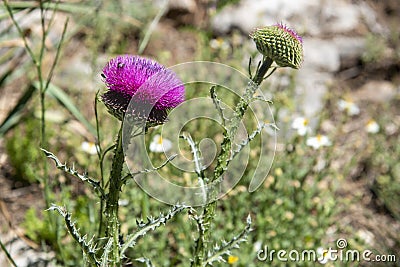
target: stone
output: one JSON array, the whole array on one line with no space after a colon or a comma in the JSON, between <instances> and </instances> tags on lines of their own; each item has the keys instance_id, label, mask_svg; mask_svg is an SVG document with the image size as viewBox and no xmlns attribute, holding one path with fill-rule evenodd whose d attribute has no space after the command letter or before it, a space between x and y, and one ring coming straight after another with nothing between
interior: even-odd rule
<instances>
[{"instance_id":1,"label":"stone","mask_svg":"<svg viewBox=\"0 0 400 267\"><path fill-rule=\"evenodd\" d=\"M289 0L273 0L265 1L243 0L237 5L228 6L221 11L213 18L212 23L213 29L219 33L225 33L229 31L233 28L238 28L247 34L257 27L274 24L280 22L287 23L291 26L297 29L300 33L305 32L312 35L327 35L353 31L362 23L360 7L343 0L318 0L314 1L300 0L295 1ZM363 6L363 15L369 11Z\"/></svg>"},{"instance_id":2,"label":"stone","mask_svg":"<svg viewBox=\"0 0 400 267\"><path fill-rule=\"evenodd\" d=\"M379 103L384 103L389 101L393 99L400 92L396 92L396 88L394 84L390 82L381 80L373 80L366 83L358 90L352 94L352 98L357 101L365 101Z\"/></svg>"},{"instance_id":3,"label":"stone","mask_svg":"<svg viewBox=\"0 0 400 267\"><path fill-rule=\"evenodd\" d=\"M310 118L317 115L323 107L323 102L322 100L325 95L326 94L329 82L333 79L332 75L326 72L316 72L315 70L305 69L300 69L297 75L297 83L296 88L297 100L299 109L306 117Z\"/></svg>"},{"instance_id":4,"label":"stone","mask_svg":"<svg viewBox=\"0 0 400 267\"><path fill-rule=\"evenodd\" d=\"M344 58L349 57L353 58L355 57L360 58L365 51L365 38L363 37L352 37L338 36L340 37L336 37L332 40L334 44L338 49L340 58Z\"/></svg>"},{"instance_id":5,"label":"stone","mask_svg":"<svg viewBox=\"0 0 400 267\"><path fill-rule=\"evenodd\" d=\"M28 245L24 240L14 235L12 231L1 235L0 236L1 239L4 243L16 264L16 266L25 267L32 266L45 267L43 266L51 267L56 266L54 262L55 254L54 252L49 252L39 251L35 250ZM11 266L3 251L0 254L0 266Z\"/></svg>"},{"instance_id":6,"label":"stone","mask_svg":"<svg viewBox=\"0 0 400 267\"><path fill-rule=\"evenodd\" d=\"M340 66L340 59L339 50L337 46L330 40L325 40L313 38L304 38L304 62L302 68L307 68L314 69L320 71L335 72L339 70Z\"/></svg>"},{"instance_id":7,"label":"stone","mask_svg":"<svg viewBox=\"0 0 400 267\"><path fill-rule=\"evenodd\" d=\"M309 3L312 1L302 0L293 1L287 0L259 1L247 0L242 0L239 5L232 5L225 8L213 18L212 23L213 28L216 32L225 33L229 31L233 28L238 28L243 32L248 33L258 26L269 25L277 23L283 20L301 13L305 14L305 11L310 9L311 6L318 7L313 3Z\"/></svg>"},{"instance_id":8,"label":"stone","mask_svg":"<svg viewBox=\"0 0 400 267\"><path fill-rule=\"evenodd\" d=\"M359 9L356 5L350 4L343 1L332 0L328 1L321 1L321 18L320 18L322 33L339 33L350 32L356 29L360 21L360 13Z\"/></svg>"}]
</instances>

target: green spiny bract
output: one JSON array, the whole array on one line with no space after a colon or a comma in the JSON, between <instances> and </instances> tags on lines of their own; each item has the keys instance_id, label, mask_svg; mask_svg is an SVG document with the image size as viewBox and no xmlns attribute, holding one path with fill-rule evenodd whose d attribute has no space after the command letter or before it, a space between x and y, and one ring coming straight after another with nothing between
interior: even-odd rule
<instances>
[{"instance_id":1,"label":"green spiny bract","mask_svg":"<svg viewBox=\"0 0 400 267\"><path fill-rule=\"evenodd\" d=\"M278 66L285 67L291 67L296 69L300 68L301 64L303 60L303 55L302 38L294 31L281 24L277 24L275 25L257 29L249 35L254 41L259 52L265 56L275 61Z\"/></svg>"}]
</instances>

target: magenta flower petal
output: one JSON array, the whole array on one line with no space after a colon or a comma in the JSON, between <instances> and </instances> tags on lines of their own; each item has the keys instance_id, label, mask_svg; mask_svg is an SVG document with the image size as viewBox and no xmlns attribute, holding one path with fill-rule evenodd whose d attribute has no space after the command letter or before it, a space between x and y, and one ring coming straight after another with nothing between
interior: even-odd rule
<instances>
[{"instance_id":1,"label":"magenta flower petal","mask_svg":"<svg viewBox=\"0 0 400 267\"><path fill-rule=\"evenodd\" d=\"M277 27L282 29L287 32L294 38L299 42L302 44L303 44L303 40L301 36L294 30L290 28L286 25L282 23L278 23L273 26L277 26Z\"/></svg>"},{"instance_id":2,"label":"magenta flower petal","mask_svg":"<svg viewBox=\"0 0 400 267\"><path fill-rule=\"evenodd\" d=\"M129 112L132 118L142 119L146 116L148 121L154 122L156 124L160 124L165 121L169 110L177 106L184 101L184 96L185 90L182 82L173 71L167 69L157 62L146 58L130 55L123 55L110 60L103 70L102 76L106 85L109 90L102 96L102 100L112 114L119 119L122 120L127 110L129 103L133 101L131 110Z\"/></svg>"}]
</instances>

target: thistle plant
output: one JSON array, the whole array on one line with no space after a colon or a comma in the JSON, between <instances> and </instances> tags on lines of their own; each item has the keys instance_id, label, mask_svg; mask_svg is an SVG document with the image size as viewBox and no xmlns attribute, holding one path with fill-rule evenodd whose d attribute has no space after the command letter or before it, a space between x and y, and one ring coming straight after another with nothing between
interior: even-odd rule
<instances>
[{"instance_id":1,"label":"thistle plant","mask_svg":"<svg viewBox=\"0 0 400 267\"><path fill-rule=\"evenodd\" d=\"M119 203L121 189L131 175L123 176L124 155L123 146L123 127L125 120L135 126L136 136L146 131L151 127L165 123L169 111L184 101L184 85L174 73L155 61L143 57L128 55L123 55L110 60L104 68L101 75L108 89L101 97L101 101L105 104L110 114L122 122L113 148L114 152L108 183L108 189L103 186L99 179L90 178L85 174L80 174L73 168L61 163L55 155L50 152L43 150L47 157L53 160L58 168L74 176L87 183L98 193L101 203L105 202L105 209L100 211L104 216L104 221L99 223L106 226L105 237L108 240L103 248L99 248L92 239L87 243L85 236L81 236L71 219L71 215L63 208L54 205L49 209L58 211L64 218L70 233L80 245L88 262L95 266L99 266L103 263L107 266L121 266L125 250L135 245L138 239L149 231L161 226L178 213L190 207L183 205L175 205L167 214L162 214L157 218L149 217L147 221L138 221L138 232L128 236L126 243L120 239ZM101 260L97 258L97 254L101 254Z\"/></svg>"},{"instance_id":2,"label":"thistle plant","mask_svg":"<svg viewBox=\"0 0 400 267\"><path fill-rule=\"evenodd\" d=\"M103 70L102 76L109 90L102 96L102 100L111 114L121 121L126 116L135 123L144 123L145 128L161 124L166 120L168 111L183 102L184 98L184 87L179 79L175 74L156 62L145 58L135 56L125 55L111 60ZM120 191L123 184L122 175L122 169L124 161L122 138L123 122L121 126L114 148L114 156L109 180L110 182L109 192L106 199L106 206L105 210L107 230L106 234L113 239L112 254L115 264L119 266L120 254L119 229L120 225L118 217L118 205ZM157 74L155 81L154 79L143 87L142 86L153 74ZM130 104L131 100L135 101L137 99L141 100ZM147 107L154 107L148 112ZM128 109L131 105L134 109ZM131 98L135 95L134 99Z\"/></svg>"},{"instance_id":3,"label":"thistle plant","mask_svg":"<svg viewBox=\"0 0 400 267\"><path fill-rule=\"evenodd\" d=\"M261 125L250 137L243 144L239 146L239 150L234 150L232 144L238 129L240 122L245 114L251 102L256 100L254 94L263 81L271 75L278 68L272 66L273 62L282 67L286 67L299 68L303 60L302 39L295 31L290 29L282 24L277 24L272 26L256 29L250 36L254 41L259 52L263 55L263 59L258 65L253 76L251 72L251 58L249 62L249 69L250 81L244 93L235 108L233 117L230 120L230 124L225 127L224 138L221 144L221 149L213 175L210 180L210 183L221 183L223 174L226 172L233 157L236 153L240 152L240 148L249 143L261 130L266 125ZM196 242L194 257L192 264L193 267L205 266L210 263L209 259L212 258L213 253L210 253L211 226L216 212L217 201L215 198L218 193L210 189L207 193L207 203L204 207L201 219L197 220L199 224L199 236ZM230 255L232 247L218 252L220 255L225 254ZM247 231L243 235L244 240L251 229L249 226L251 222L249 217ZM213 96L213 89L210 94ZM212 188L219 188L216 185Z\"/></svg>"},{"instance_id":4,"label":"thistle plant","mask_svg":"<svg viewBox=\"0 0 400 267\"><path fill-rule=\"evenodd\" d=\"M255 94L262 82L272 74L278 66L285 67L299 68L302 61L302 40L294 31L280 24L255 30L250 36L263 56L253 74L250 58L249 65L249 82L230 116L226 114L214 86L210 90L210 96L223 122L223 139L220 145L220 151L215 161L214 168L208 178L203 165L200 149L188 132L181 136L190 146L195 167L194 171L201 186L202 203L199 209L183 204L175 204L170 210L155 217L150 216L145 220L137 220L137 232L121 237L119 213L119 203L121 192L128 180L138 174L156 171L166 165L172 158L158 168L140 170L136 173L124 174L123 167L125 162L124 147L129 144L130 139L146 133L152 127L164 124L168 119L169 112L185 101L185 87L177 74L154 61L146 58L130 55L122 55L110 60L104 68L101 75L108 90L100 98L110 112L120 123L120 128L113 148L114 152L108 183L78 172L74 169L60 162L55 155L43 149L47 157L53 160L58 168L78 178L90 186L99 195L101 220L100 226L105 225L105 231L98 231L101 239L91 238L88 242L87 235L80 234L79 227L72 220L72 216L65 208L53 205L50 209L56 211L63 217L69 232L80 246L87 262L93 266L122 266L125 258L125 252L130 248L134 248L138 240L149 232L165 224L176 215L186 210L197 227L197 235L193 248L193 255L190 261L191 266L196 267L211 265L215 262L224 261L223 255L231 255L233 249L237 249L245 241L252 230L251 215L247 217L245 228L228 241L223 240L213 243L212 232L221 185L223 178L234 158L259 135L268 124L263 123L240 144L233 144L242 120L253 101L260 100ZM151 260L143 257L136 260L152 266ZM104 151L100 148L101 160L109 149ZM129 136L128 141L123 136Z\"/></svg>"}]
</instances>

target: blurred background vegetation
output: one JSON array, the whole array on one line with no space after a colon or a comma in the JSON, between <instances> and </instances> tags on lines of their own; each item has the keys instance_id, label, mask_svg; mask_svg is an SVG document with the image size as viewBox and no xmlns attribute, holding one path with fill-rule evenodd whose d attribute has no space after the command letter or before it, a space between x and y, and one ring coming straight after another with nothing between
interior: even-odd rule
<instances>
[{"instance_id":1,"label":"blurred background vegetation","mask_svg":"<svg viewBox=\"0 0 400 267\"><path fill-rule=\"evenodd\" d=\"M367 100L362 94L359 100L354 96L368 80L386 81L399 89L400 77L400 44L398 27L393 21L398 18L400 7L391 1L365 1L374 6L390 33L385 38L375 33L363 34L366 49L362 56L353 62L360 72L348 79L343 78L343 70L336 72L323 99L321 112L313 117L313 132L326 134L333 145L316 150L306 145L307 137L299 136L289 126L298 113L295 71L282 69L274 75L287 82L283 85L275 82L268 83L265 90L274 99L273 110L279 128L277 150L273 166L263 185L253 193L247 193L248 179L243 179L219 204L213 240L230 240L235 232L244 227L246 217L250 213L254 222L254 230L247 243L234 252L235 259L230 261L231 266L259 266L265 264L257 260L257 251L265 245L272 249L312 249L334 247L338 238L346 238L351 249L369 249L378 254L394 254L400 257L400 100L398 89L391 98L380 102ZM91 177L101 177L98 157L83 146L84 141L93 144L97 141L94 105L97 90L105 90L99 74L106 61L116 54L141 54L155 59L167 66L194 60L206 60L225 63L246 73L248 59L255 51L246 34L235 27L223 35L211 27L211 18L226 7L238 5L239 0L213 1L186 1L196 6L175 4L185 1L173 1L168 5L161 1L76 1L44 1L48 18L55 9L56 14L46 41L43 62L43 72L47 74L55 57L65 19L69 17L70 21L51 85L46 97L46 133L47 147L63 161L75 164L78 170L89 173ZM50 181L52 199L72 212L81 230L91 236L97 234L98 206L97 197L79 181L58 171L49 163L45 172L41 167L47 161L39 149L40 133L40 100L35 88L37 77L33 64L23 47L23 43L2 4L0 8L0 135L0 174L1 240L11 240L15 235L36 251L48 252L48 266L83 266L81 252L59 221L55 229L46 218L42 184L46 171ZM166 230L160 229L140 241L135 250L128 253L130 261L143 256L150 258L156 266L189 266L188 260L192 255L195 225L183 214L167 225ZM121 211L122 233L126 234L136 227L135 219L160 212L169 207L147 196L132 181L124 191ZM40 50L40 14L37 1L8 1L34 53ZM101 146L105 148L112 144L118 129L117 122L98 104ZM221 132L204 123L192 123L185 128L197 139L203 138L205 132L216 140L221 139ZM338 109L337 102L345 95L352 95L362 112L352 117ZM378 133L368 133L365 126L373 118L380 127ZM197 86L190 86L186 98L199 97ZM314 266L314 262L292 263L292 266ZM331 263L327 264L357 266L357 263ZM275 260L271 266L289 266ZM232 96L226 94L224 101L232 103ZM177 175L165 167L165 175ZM153 153L154 161L161 160L160 155ZM108 173L110 166L105 163L104 174ZM192 177L184 177L181 182L190 181ZM131 265L126 266L146 266L135 262ZM256 159L257 153L249 154Z\"/></svg>"}]
</instances>

